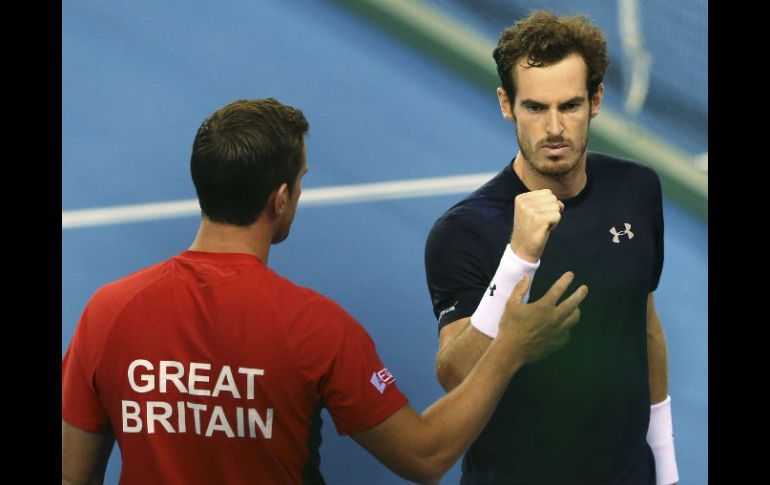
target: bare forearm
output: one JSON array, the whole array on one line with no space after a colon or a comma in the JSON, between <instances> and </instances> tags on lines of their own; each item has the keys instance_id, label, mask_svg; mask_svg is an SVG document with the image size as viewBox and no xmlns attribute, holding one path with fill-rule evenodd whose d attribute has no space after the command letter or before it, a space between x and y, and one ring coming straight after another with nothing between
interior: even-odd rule
<instances>
[{"instance_id":1,"label":"bare forearm","mask_svg":"<svg viewBox=\"0 0 770 485\"><path fill-rule=\"evenodd\" d=\"M448 469L467 449L483 430L495 409L512 376L523 364L523 359L519 357L510 339L495 339L486 345L486 350L478 360L478 364L467 373L467 377L445 396L427 409L420 418L424 435L428 437L428 454Z\"/></svg>"},{"instance_id":2,"label":"bare forearm","mask_svg":"<svg viewBox=\"0 0 770 485\"><path fill-rule=\"evenodd\" d=\"M523 364L523 360L517 356L516 350L509 340L497 339L494 343L488 344L477 364L473 366L465 379L457 385L454 389L423 412L415 429L414 436L419 437L420 447L415 451L419 460L429 464L430 475L419 481L426 483L435 483L453 465L475 440L487 424L511 378Z\"/></svg>"},{"instance_id":3,"label":"bare forearm","mask_svg":"<svg viewBox=\"0 0 770 485\"><path fill-rule=\"evenodd\" d=\"M85 482L81 481L74 481L69 479L65 477L62 477L62 485L103 485L103 479L94 479Z\"/></svg>"},{"instance_id":4,"label":"bare forearm","mask_svg":"<svg viewBox=\"0 0 770 485\"><path fill-rule=\"evenodd\" d=\"M109 429L102 432L94 432L82 430L62 420L62 485L102 485L108 461L115 441L114 436Z\"/></svg>"},{"instance_id":5,"label":"bare forearm","mask_svg":"<svg viewBox=\"0 0 770 485\"><path fill-rule=\"evenodd\" d=\"M648 334L647 342L648 348L648 363L650 398L652 404L658 403L666 399L668 392L667 350L665 339L661 331L657 333Z\"/></svg>"},{"instance_id":6,"label":"bare forearm","mask_svg":"<svg viewBox=\"0 0 770 485\"><path fill-rule=\"evenodd\" d=\"M464 327L449 342L442 346L436 357L436 372L437 378L442 387L448 392L454 389L464 381L491 343L492 339L475 329L470 323L469 319L465 319Z\"/></svg>"},{"instance_id":7,"label":"bare forearm","mask_svg":"<svg viewBox=\"0 0 770 485\"><path fill-rule=\"evenodd\" d=\"M648 374L651 405L664 401L668 395L667 349L665 339L661 322L655 307L653 294L651 293L648 298L647 311L647 342L648 364Z\"/></svg>"},{"instance_id":8,"label":"bare forearm","mask_svg":"<svg viewBox=\"0 0 770 485\"><path fill-rule=\"evenodd\" d=\"M649 386L651 406L650 411L650 421L647 436L647 441L653 452L656 466L656 483L673 483L678 481L678 474L674 449L670 401L668 393L667 350L662 326L655 307L654 296L651 292L648 296L647 309L647 347Z\"/></svg>"},{"instance_id":9,"label":"bare forearm","mask_svg":"<svg viewBox=\"0 0 770 485\"><path fill-rule=\"evenodd\" d=\"M419 415L410 406L406 406L381 424L369 430L353 435L354 439L368 450L390 469L405 478L420 483L436 483L479 435L491 416L512 375L524 364L510 338L498 338L479 361L466 380Z\"/></svg>"}]
</instances>

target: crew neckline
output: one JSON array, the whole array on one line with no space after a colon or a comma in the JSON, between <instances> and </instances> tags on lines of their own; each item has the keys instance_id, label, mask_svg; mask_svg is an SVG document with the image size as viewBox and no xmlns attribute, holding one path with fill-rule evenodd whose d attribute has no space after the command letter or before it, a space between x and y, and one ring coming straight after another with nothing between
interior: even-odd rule
<instances>
[{"instance_id":1,"label":"crew neckline","mask_svg":"<svg viewBox=\"0 0 770 485\"><path fill-rule=\"evenodd\" d=\"M261 260L255 255L246 253L234 252L217 252L192 250L188 249L179 253L176 257L183 259L202 261L220 262L243 263L257 263L264 266Z\"/></svg>"},{"instance_id":2,"label":"crew neckline","mask_svg":"<svg viewBox=\"0 0 770 485\"><path fill-rule=\"evenodd\" d=\"M586 161L586 184L580 192L571 198L563 199L559 199L567 206L577 204L587 196L593 184L593 176L592 165L589 154ZM513 169L514 157L507 165L506 170L510 173L514 188L527 192L531 191L519 177Z\"/></svg>"}]
</instances>

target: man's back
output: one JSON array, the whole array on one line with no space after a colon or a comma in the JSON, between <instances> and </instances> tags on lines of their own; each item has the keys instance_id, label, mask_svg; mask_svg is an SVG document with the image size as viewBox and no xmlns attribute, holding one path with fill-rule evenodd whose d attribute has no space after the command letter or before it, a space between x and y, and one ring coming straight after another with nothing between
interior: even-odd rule
<instances>
[{"instance_id":1,"label":"man's back","mask_svg":"<svg viewBox=\"0 0 770 485\"><path fill-rule=\"evenodd\" d=\"M379 423L405 404L407 399L386 379L372 383L372 376L384 369L367 334L342 308L315 292L297 286L275 274L251 254L188 251L102 288L95 294L84 313L63 363L63 418L82 429L98 431L108 419L119 443L123 461L121 483L290 483L319 482L320 406L328 407L341 434L355 433Z\"/></svg>"}]
</instances>

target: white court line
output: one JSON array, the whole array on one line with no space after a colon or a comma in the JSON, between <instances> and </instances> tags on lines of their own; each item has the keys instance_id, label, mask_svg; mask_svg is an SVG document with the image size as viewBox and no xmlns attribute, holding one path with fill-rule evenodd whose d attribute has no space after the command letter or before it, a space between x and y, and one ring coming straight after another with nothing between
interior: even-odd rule
<instances>
[{"instance_id":1,"label":"white court line","mask_svg":"<svg viewBox=\"0 0 770 485\"><path fill-rule=\"evenodd\" d=\"M312 188L303 190L300 202L301 206L327 205L390 199L398 199L464 193L474 190L493 177L498 172L486 172L467 175L403 180L388 182L336 186L320 188ZM200 216L200 211L197 199L177 201L117 206L93 209L62 211L62 229L115 224L181 217Z\"/></svg>"}]
</instances>

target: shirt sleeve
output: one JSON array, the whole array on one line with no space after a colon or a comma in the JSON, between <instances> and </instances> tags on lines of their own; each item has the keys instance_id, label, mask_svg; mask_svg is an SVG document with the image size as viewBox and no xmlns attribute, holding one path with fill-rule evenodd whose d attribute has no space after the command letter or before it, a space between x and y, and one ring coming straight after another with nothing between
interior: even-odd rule
<instances>
[{"instance_id":1,"label":"shirt sleeve","mask_svg":"<svg viewBox=\"0 0 770 485\"><path fill-rule=\"evenodd\" d=\"M472 315L482 298L493 275L494 270L487 260L492 253L478 234L468 228L460 226L451 219L442 219L435 224L427 238L425 250L425 265L428 288L431 298L434 314L437 318L439 331L445 325Z\"/></svg>"},{"instance_id":2,"label":"shirt sleeve","mask_svg":"<svg viewBox=\"0 0 770 485\"><path fill-rule=\"evenodd\" d=\"M87 348L89 308L85 309L62 362L62 419L81 429L89 431L101 431L108 422L108 417L99 400L95 385L95 370L91 364L94 360L89 358Z\"/></svg>"},{"instance_id":3,"label":"shirt sleeve","mask_svg":"<svg viewBox=\"0 0 770 485\"><path fill-rule=\"evenodd\" d=\"M395 378L382 363L371 338L361 325L340 306L328 299L319 296L299 317L303 322L295 324L293 331L297 366L309 384L312 392L317 393L334 420L337 431L342 435L354 434L371 428L384 421L408 403L407 397L395 386Z\"/></svg>"},{"instance_id":4,"label":"shirt sleeve","mask_svg":"<svg viewBox=\"0 0 770 485\"><path fill-rule=\"evenodd\" d=\"M653 222L653 228L655 240L655 248L652 271L653 271L649 292L653 292L657 289L662 271L664 258L664 223L662 201L662 191L659 178L653 170L653 188L652 192L653 200L651 201Z\"/></svg>"}]
</instances>

